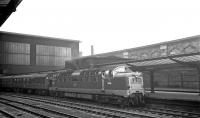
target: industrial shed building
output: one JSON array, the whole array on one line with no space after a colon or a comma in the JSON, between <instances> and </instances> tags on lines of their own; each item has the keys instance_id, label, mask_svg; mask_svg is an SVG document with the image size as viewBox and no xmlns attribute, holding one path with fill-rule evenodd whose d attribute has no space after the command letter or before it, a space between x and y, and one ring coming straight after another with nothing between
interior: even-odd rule
<instances>
[{"instance_id":1,"label":"industrial shed building","mask_svg":"<svg viewBox=\"0 0 200 118\"><path fill-rule=\"evenodd\" d=\"M0 73L8 75L13 74L18 74L36 72L46 71L50 70L63 69L65 66L65 62L66 60L70 60L79 56L79 41L77 40L73 40L56 38L40 36L31 35L15 33L5 32L1 31L0 34Z\"/></svg>"}]
</instances>

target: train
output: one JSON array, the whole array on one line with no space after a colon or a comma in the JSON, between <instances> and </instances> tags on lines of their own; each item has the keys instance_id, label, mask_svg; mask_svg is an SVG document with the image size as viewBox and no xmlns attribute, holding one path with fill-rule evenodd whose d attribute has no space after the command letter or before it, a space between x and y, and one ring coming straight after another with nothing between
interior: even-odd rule
<instances>
[{"instance_id":1,"label":"train","mask_svg":"<svg viewBox=\"0 0 200 118\"><path fill-rule=\"evenodd\" d=\"M110 66L105 66L96 68L80 69L73 70L69 69L39 73L35 73L22 75L4 76L0 77L1 89L5 91L11 91L27 93L33 94L46 95L60 97L66 97L82 99L93 100L99 102L132 106L141 105L145 103L144 97L145 93L143 85L143 76L141 72L133 71L126 65L114 65Z\"/></svg>"}]
</instances>

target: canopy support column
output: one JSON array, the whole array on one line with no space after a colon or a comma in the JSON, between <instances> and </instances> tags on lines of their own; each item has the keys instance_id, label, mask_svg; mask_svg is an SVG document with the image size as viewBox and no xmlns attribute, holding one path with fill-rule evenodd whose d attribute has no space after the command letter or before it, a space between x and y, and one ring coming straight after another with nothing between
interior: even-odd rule
<instances>
[{"instance_id":1,"label":"canopy support column","mask_svg":"<svg viewBox=\"0 0 200 118\"><path fill-rule=\"evenodd\" d=\"M200 95L200 66L197 67L198 75L198 83L199 93L199 97Z\"/></svg>"},{"instance_id":2,"label":"canopy support column","mask_svg":"<svg viewBox=\"0 0 200 118\"><path fill-rule=\"evenodd\" d=\"M150 71L150 83L151 93L155 93L154 88L154 70L150 70L149 73Z\"/></svg>"}]
</instances>

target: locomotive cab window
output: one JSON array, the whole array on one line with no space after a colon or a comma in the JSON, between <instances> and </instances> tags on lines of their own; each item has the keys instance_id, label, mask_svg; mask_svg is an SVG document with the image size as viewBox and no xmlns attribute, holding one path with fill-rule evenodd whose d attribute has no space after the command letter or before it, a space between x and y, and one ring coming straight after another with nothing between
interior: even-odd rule
<instances>
[{"instance_id":1,"label":"locomotive cab window","mask_svg":"<svg viewBox=\"0 0 200 118\"><path fill-rule=\"evenodd\" d=\"M112 70L106 70L104 73L106 79L111 79L113 77L113 73Z\"/></svg>"},{"instance_id":2,"label":"locomotive cab window","mask_svg":"<svg viewBox=\"0 0 200 118\"><path fill-rule=\"evenodd\" d=\"M142 78L140 74L135 74L137 75L133 75L132 78L132 85L133 83L140 84L142 83Z\"/></svg>"}]
</instances>

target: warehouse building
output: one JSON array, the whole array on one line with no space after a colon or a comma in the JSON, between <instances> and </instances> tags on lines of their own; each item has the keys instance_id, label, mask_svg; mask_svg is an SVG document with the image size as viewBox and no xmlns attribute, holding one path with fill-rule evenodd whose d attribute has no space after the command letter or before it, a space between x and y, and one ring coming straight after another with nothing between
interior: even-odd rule
<instances>
[{"instance_id":1,"label":"warehouse building","mask_svg":"<svg viewBox=\"0 0 200 118\"><path fill-rule=\"evenodd\" d=\"M1 31L0 34L0 73L8 75L13 74L29 73L34 72L38 72L51 70L62 69L65 67L65 62L66 60L70 60L79 56L79 41L77 40L72 40L56 38L40 36L31 35L15 33L5 32Z\"/></svg>"}]
</instances>

